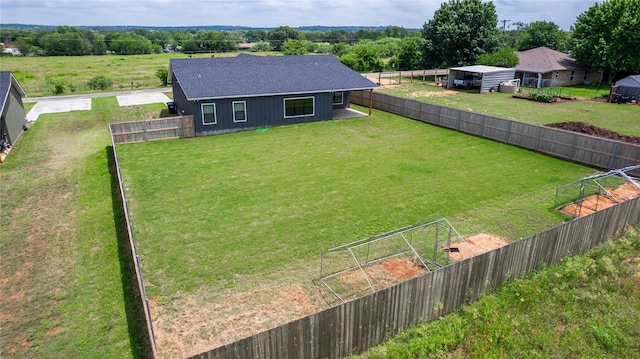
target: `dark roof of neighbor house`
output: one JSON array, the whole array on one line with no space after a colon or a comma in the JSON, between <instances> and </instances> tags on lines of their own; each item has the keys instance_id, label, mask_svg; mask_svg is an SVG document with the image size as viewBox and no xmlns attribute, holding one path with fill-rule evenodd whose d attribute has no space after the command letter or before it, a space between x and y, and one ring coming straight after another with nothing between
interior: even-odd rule
<instances>
[{"instance_id":1,"label":"dark roof of neighbor house","mask_svg":"<svg viewBox=\"0 0 640 359\"><path fill-rule=\"evenodd\" d=\"M188 100L193 100L297 94L371 89L379 86L340 62L334 55L270 56L258 56L246 54L241 54L235 57L220 58L170 59L168 82L176 78Z\"/></svg>"},{"instance_id":2,"label":"dark roof of neighbor house","mask_svg":"<svg viewBox=\"0 0 640 359\"><path fill-rule=\"evenodd\" d=\"M546 73L556 71L586 69L587 66L577 62L567 54L544 47L539 47L532 49L518 52L519 64L515 67L516 71L539 73Z\"/></svg>"},{"instance_id":3,"label":"dark roof of neighbor house","mask_svg":"<svg viewBox=\"0 0 640 359\"><path fill-rule=\"evenodd\" d=\"M4 109L6 102L8 98L11 87L15 86L18 91L22 96L26 96L26 93L10 71L0 71L0 98L1 104L0 111Z\"/></svg>"}]
</instances>

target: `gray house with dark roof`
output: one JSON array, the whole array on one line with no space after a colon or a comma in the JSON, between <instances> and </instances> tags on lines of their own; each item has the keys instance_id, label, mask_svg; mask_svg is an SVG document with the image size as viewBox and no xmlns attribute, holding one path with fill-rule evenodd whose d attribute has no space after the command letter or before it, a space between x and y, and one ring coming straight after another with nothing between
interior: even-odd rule
<instances>
[{"instance_id":1,"label":"gray house with dark roof","mask_svg":"<svg viewBox=\"0 0 640 359\"><path fill-rule=\"evenodd\" d=\"M22 97L26 96L26 92L19 83L10 71L2 71L0 74L0 99L1 103L0 124L0 152L9 146L13 145L21 135L26 124L26 119Z\"/></svg>"},{"instance_id":2,"label":"gray house with dark roof","mask_svg":"<svg viewBox=\"0 0 640 359\"><path fill-rule=\"evenodd\" d=\"M175 105L179 115L193 115L196 135L207 135L297 123L327 120L339 117L349 109L351 91L362 90L371 90L378 86L343 64L334 55L278 56L258 56L241 54L235 57L220 58L172 59L169 64L168 81L172 86Z\"/></svg>"}]
</instances>

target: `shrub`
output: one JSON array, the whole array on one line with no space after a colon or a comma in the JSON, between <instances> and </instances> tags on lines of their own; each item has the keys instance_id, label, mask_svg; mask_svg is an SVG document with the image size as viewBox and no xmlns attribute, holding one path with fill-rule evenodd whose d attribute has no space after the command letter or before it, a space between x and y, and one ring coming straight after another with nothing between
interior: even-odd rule
<instances>
[{"instance_id":1,"label":"shrub","mask_svg":"<svg viewBox=\"0 0 640 359\"><path fill-rule=\"evenodd\" d=\"M532 93L531 96L535 101L544 102L549 102L547 103L553 102L553 96L549 94L541 93Z\"/></svg>"},{"instance_id":2,"label":"shrub","mask_svg":"<svg viewBox=\"0 0 640 359\"><path fill-rule=\"evenodd\" d=\"M168 82L168 69L164 67L160 68L158 68L157 72L156 70L156 75L160 80L162 84L162 86L167 86Z\"/></svg>"},{"instance_id":3,"label":"shrub","mask_svg":"<svg viewBox=\"0 0 640 359\"><path fill-rule=\"evenodd\" d=\"M90 89L99 90L105 90L111 87L112 85L112 80L107 77L103 75L99 75L94 77L87 83L87 85Z\"/></svg>"}]
</instances>

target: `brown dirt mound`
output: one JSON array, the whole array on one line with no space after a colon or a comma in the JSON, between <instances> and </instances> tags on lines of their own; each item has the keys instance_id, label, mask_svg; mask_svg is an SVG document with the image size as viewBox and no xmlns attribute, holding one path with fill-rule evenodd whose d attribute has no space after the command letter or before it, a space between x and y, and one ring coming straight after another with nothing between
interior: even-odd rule
<instances>
[{"instance_id":1,"label":"brown dirt mound","mask_svg":"<svg viewBox=\"0 0 640 359\"><path fill-rule=\"evenodd\" d=\"M457 242L449 248L449 257L453 260L458 261L478 255L504 246L508 244L508 242L500 236L492 234L481 233L466 238L464 242ZM452 250L453 248L457 248L457 252Z\"/></svg>"},{"instance_id":2,"label":"brown dirt mound","mask_svg":"<svg viewBox=\"0 0 640 359\"><path fill-rule=\"evenodd\" d=\"M608 190L615 199L606 194L596 195L588 197L581 201L565 206L560 210L564 213L574 217L583 217L593 213L613 206L617 204L640 196L640 189L632 183L625 183L617 188Z\"/></svg>"},{"instance_id":3,"label":"brown dirt mound","mask_svg":"<svg viewBox=\"0 0 640 359\"><path fill-rule=\"evenodd\" d=\"M581 122L559 122L555 123L547 124L544 126L562 129L569 131L582 133L590 135L609 139L619 141L640 144L640 137L637 136L620 134L616 132Z\"/></svg>"}]
</instances>

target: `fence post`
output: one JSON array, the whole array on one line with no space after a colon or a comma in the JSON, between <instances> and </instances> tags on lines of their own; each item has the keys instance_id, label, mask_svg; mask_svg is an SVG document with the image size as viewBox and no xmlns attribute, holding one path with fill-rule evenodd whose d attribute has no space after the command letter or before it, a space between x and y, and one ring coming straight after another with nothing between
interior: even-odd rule
<instances>
[{"instance_id":1,"label":"fence post","mask_svg":"<svg viewBox=\"0 0 640 359\"><path fill-rule=\"evenodd\" d=\"M616 141L614 147L614 149L612 153L610 162L608 168L610 171L613 167L614 162L617 152L617 150L619 142Z\"/></svg>"},{"instance_id":2,"label":"fence post","mask_svg":"<svg viewBox=\"0 0 640 359\"><path fill-rule=\"evenodd\" d=\"M535 150L537 153L539 150L539 146L540 140L542 129L542 125L539 125L539 129L538 134L536 139L536 143Z\"/></svg>"},{"instance_id":3,"label":"fence post","mask_svg":"<svg viewBox=\"0 0 640 359\"><path fill-rule=\"evenodd\" d=\"M144 139L145 141L146 143L148 140L148 126L146 118L145 120L143 120Z\"/></svg>"}]
</instances>

